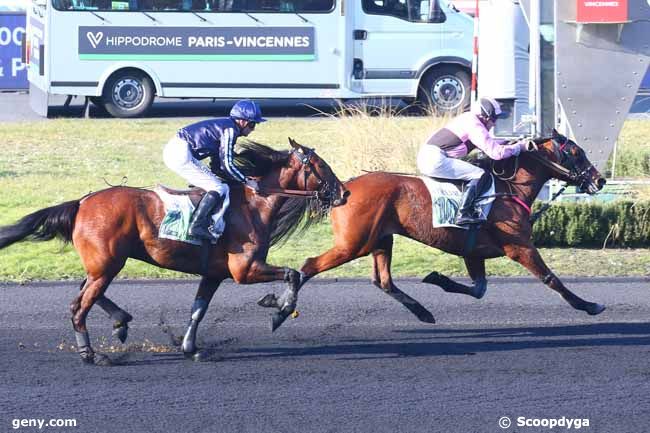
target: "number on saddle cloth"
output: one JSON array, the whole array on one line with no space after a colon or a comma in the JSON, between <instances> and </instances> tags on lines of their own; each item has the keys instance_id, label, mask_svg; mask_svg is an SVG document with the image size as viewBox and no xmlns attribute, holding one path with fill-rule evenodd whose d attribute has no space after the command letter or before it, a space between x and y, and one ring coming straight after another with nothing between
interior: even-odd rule
<instances>
[{"instance_id":1,"label":"number on saddle cloth","mask_svg":"<svg viewBox=\"0 0 650 433\"><path fill-rule=\"evenodd\" d=\"M431 197L432 207L432 224L434 228L445 227L453 227L467 230L469 226L459 226L455 224L461 197L461 189L462 181L454 182L450 182L425 176L419 177L424 183L428 190ZM478 185L479 190L483 191L479 198L474 202L482 219L487 219L494 197L494 182L492 176L486 176L488 182L481 182L485 185Z\"/></svg>"}]
</instances>

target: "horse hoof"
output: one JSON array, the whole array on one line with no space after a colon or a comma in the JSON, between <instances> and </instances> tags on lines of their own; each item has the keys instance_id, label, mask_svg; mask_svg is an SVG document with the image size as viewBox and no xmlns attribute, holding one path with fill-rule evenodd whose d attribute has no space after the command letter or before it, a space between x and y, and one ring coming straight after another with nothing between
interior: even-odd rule
<instances>
[{"instance_id":1,"label":"horse hoof","mask_svg":"<svg viewBox=\"0 0 650 433\"><path fill-rule=\"evenodd\" d=\"M128 335L128 327L127 323L122 325L114 328L112 334L117 338L118 338L121 343L125 343L127 339Z\"/></svg>"},{"instance_id":2,"label":"horse hoof","mask_svg":"<svg viewBox=\"0 0 650 433\"><path fill-rule=\"evenodd\" d=\"M485 294L487 290L487 283L483 282L485 283L475 283L474 286L474 291L471 295L477 299L482 299Z\"/></svg>"},{"instance_id":3,"label":"horse hoof","mask_svg":"<svg viewBox=\"0 0 650 433\"><path fill-rule=\"evenodd\" d=\"M418 319L422 322L426 323L435 324L436 322L434 317L432 313L428 311L426 311L418 315Z\"/></svg>"},{"instance_id":4,"label":"horse hoof","mask_svg":"<svg viewBox=\"0 0 650 433\"><path fill-rule=\"evenodd\" d=\"M586 312L590 315L597 315L603 312L606 308L606 306L601 304L596 303L592 303L594 304L591 304L587 307Z\"/></svg>"},{"instance_id":5,"label":"horse hoof","mask_svg":"<svg viewBox=\"0 0 650 433\"><path fill-rule=\"evenodd\" d=\"M207 351L203 350L197 350L193 352L184 352L184 356L185 358L195 362L201 362L206 361L209 359L209 355Z\"/></svg>"},{"instance_id":6,"label":"horse hoof","mask_svg":"<svg viewBox=\"0 0 650 433\"><path fill-rule=\"evenodd\" d=\"M278 301L278 299L276 295L272 293L269 293L258 300L257 303L260 306L266 308L279 308Z\"/></svg>"},{"instance_id":7,"label":"horse hoof","mask_svg":"<svg viewBox=\"0 0 650 433\"><path fill-rule=\"evenodd\" d=\"M111 360L108 356L101 354L96 354L94 360L94 365L99 366L112 366L113 364Z\"/></svg>"},{"instance_id":8,"label":"horse hoof","mask_svg":"<svg viewBox=\"0 0 650 433\"><path fill-rule=\"evenodd\" d=\"M83 352L79 352L79 354L83 363L91 365L95 364L94 363L95 357L95 353L91 351L81 351Z\"/></svg>"},{"instance_id":9,"label":"horse hoof","mask_svg":"<svg viewBox=\"0 0 650 433\"><path fill-rule=\"evenodd\" d=\"M284 323L287 318L291 313L290 313L286 311L282 310L280 311L272 314L271 328L272 332L274 332Z\"/></svg>"},{"instance_id":10,"label":"horse hoof","mask_svg":"<svg viewBox=\"0 0 650 433\"><path fill-rule=\"evenodd\" d=\"M431 284L438 285L438 284L440 280L440 275L437 271L433 271L425 277L422 281L422 282Z\"/></svg>"}]
</instances>

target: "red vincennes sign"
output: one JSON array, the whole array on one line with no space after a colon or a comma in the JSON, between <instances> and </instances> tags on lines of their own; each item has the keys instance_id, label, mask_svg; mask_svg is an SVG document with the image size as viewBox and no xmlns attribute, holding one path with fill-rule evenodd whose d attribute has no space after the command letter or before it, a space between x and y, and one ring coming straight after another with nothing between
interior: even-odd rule
<instances>
[{"instance_id":1,"label":"red vincennes sign","mask_svg":"<svg viewBox=\"0 0 650 433\"><path fill-rule=\"evenodd\" d=\"M628 0L577 0L577 22L586 23L618 23L628 21Z\"/></svg>"}]
</instances>

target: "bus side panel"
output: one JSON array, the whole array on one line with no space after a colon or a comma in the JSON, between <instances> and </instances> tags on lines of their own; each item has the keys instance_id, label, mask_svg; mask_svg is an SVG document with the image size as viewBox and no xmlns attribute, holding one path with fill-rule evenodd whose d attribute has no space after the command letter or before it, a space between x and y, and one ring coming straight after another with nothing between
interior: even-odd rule
<instances>
[{"instance_id":1,"label":"bus side panel","mask_svg":"<svg viewBox=\"0 0 650 433\"><path fill-rule=\"evenodd\" d=\"M52 36L52 92L97 96L101 94L103 82L108 70L115 70L115 62L136 67L143 65L153 71L159 80L159 96L170 97L337 97L339 89L339 68L342 61L338 47L338 32L339 20L336 12L325 14L301 14L308 22L293 14L254 14L267 27L314 27L315 41L315 58L311 60L280 61L271 59L262 61L248 60L131 60L79 60L79 27L84 26L97 26L101 24L96 17L87 12L54 11L58 30ZM97 12L114 26L159 28L163 26L174 27L243 27L258 28L248 15L232 13L206 13L202 14L213 24L204 23L191 13L171 12L148 13L161 23L155 26L145 14L134 12Z\"/></svg>"}]
</instances>

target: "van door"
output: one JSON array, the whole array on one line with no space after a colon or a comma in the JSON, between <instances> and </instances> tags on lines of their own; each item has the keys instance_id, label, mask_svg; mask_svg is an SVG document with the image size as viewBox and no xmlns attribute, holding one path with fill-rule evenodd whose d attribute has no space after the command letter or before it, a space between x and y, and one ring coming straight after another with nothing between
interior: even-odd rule
<instances>
[{"instance_id":1,"label":"van door","mask_svg":"<svg viewBox=\"0 0 650 433\"><path fill-rule=\"evenodd\" d=\"M444 15L438 6L438 0L362 0L355 3L354 57L355 56L353 72L355 80L360 80L363 93L374 94L389 94L410 97L416 96L418 68L428 59L434 58L441 49Z\"/></svg>"}]
</instances>

